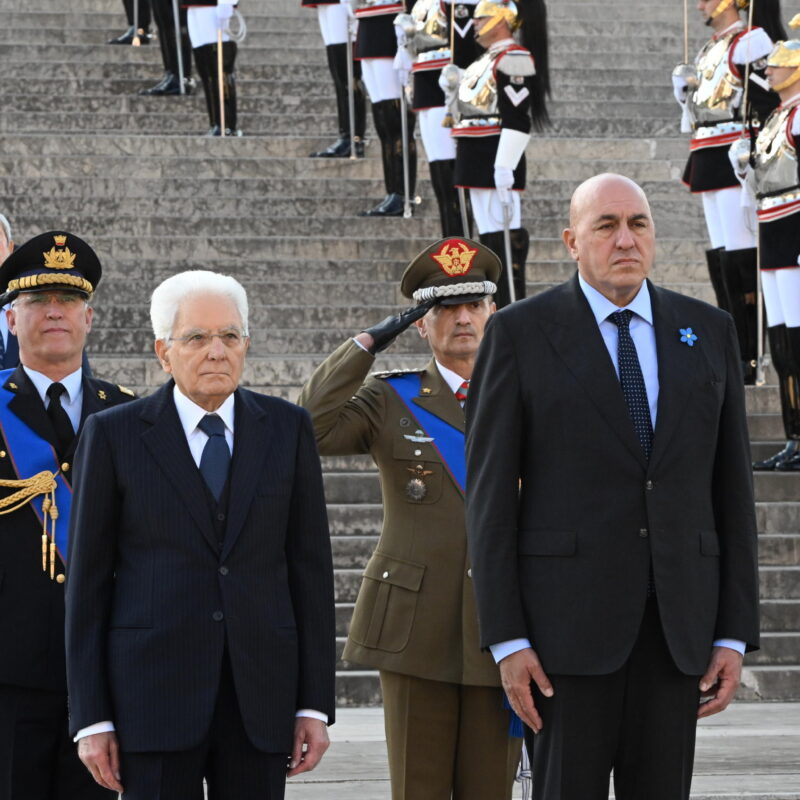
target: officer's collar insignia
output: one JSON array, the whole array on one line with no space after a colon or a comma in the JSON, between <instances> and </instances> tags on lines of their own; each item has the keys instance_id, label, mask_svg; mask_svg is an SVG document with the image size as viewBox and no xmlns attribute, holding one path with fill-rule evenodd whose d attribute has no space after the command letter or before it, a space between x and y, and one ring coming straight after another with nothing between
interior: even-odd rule
<instances>
[{"instance_id":1,"label":"officer's collar insignia","mask_svg":"<svg viewBox=\"0 0 800 800\"><path fill-rule=\"evenodd\" d=\"M45 268L56 269L73 269L76 254L72 253L66 245L66 235L54 235L55 246L48 252L43 253Z\"/></svg>"},{"instance_id":2,"label":"officer's collar insignia","mask_svg":"<svg viewBox=\"0 0 800 800\"><path fill-rule=\"evenodd\" d=\"M18 389L18 385L17 384L13 382L9 382L7 385L9 389L16 390Z\"/></svg>"},{"instance_id":3,"label":"officer's collar insignia","mask_svg":"<svg viewBox=\"0 0 800 800\"><path fill-rule=\"evenodd\" d=\"M126 395L133 397L135 397L135 393L130 389L124 386L118 384L118 388L120 392Z\"/></svg>"},{"instance_id":4,"label":"officer's collar insignia","mask_svg":"<svg viewBox=\"0 0 800 800\"><path fill-rule=\"evenodd\" d=\"M467 243L461 239L453 238L443 242L438 252L430 255L437 262L444 273L450 277L456 277L465 275L471 270L473 261L478 252L477 248L472 250Z\"/></svg>"},{"instance_id":5,"label":"officer's collar insignia","mask_svg":"<svg viewBox=\"0 0 800 800\"><path fill-rule=\"evenodd\" d=\"M421 394L424 395L430 395L432 391L429 387L423 387L421 390Z\"/></svg>"},{"instance_id":6,"label":"officer's collar insignia","mask_svg":"<svg viewBox=\"0 0 800 800\"><path fill-rule=\"evenodd\" d=\"M107 398L107 394L102 390L98 390L97 394L98 398L102 400L106 400Z\"/></svg>"}]
</instances>

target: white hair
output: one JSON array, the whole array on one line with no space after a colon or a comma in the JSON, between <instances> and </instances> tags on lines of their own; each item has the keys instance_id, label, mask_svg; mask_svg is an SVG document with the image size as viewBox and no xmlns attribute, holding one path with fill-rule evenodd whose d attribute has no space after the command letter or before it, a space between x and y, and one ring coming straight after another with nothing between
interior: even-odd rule
<instances>
[{"instance_id":1,"label":"white hair","mask_svg":"<svg viewBox=\"0 0 800 800\"><path fill-rule=\"evenodd\" d=\"M158 285L151 296L150 314L153 331L157 341L170 339L181 302L190 295L199 294L210 294L223 296L233 301L241 317L244 335L248 336L248 302L245 288L233 277L206 270L190 270L173 275Z\"/></svg>"},{"instance_id":2,"label":"white hair","mask_svg":"<svg viewBox=\"0 0 800 800\"><path fill-rule=\"evenodd\" d=\"M7 218L0 212L0 227L3 231L6 240L9 245L12 241L12 233L10 224Z\"/></svg>"}]
</instances>

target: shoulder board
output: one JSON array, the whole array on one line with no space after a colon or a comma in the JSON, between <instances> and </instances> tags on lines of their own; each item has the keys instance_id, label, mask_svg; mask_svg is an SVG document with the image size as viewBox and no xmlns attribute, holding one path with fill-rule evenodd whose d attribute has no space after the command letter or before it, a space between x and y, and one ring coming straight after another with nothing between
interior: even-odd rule
<instances>
[{"instance_id":1,"label":"shoulder board","mask_svg":"<svg viewBox=\"0 0 800 800\"><path fill-rule=\"evenodd\" d=\"M744 32L734 39L731 51L732 60L740 64L751 63L769 55L773 48L773 43L769 36L763 28L756 27Z\"/></svg>"},{"instance_id":2,"label":"shoulder board","mask_svg":"<svg viewBox=\"0 0 800 800\"><path fill-rule=\"evenodd\" d=\"M532 76L536 72L533 58L529 51L521 48L507 51L500 55L496 64L496 70L510 76Z\"/></svg>"},{"instance_id":3,"label":"shoulder board","mask_svg":"<svg viewBox=\"0 0 800 800\"><path fill-rule=\"evenodd\" d=\"M391 377L409 374L421 374L425 369L420 368L418 369L402 369L372 372L370 376L378 379L386 379Z\"/></svg>"},{"instance_id":4,"label":"shoulder board","mask_svg":"<svg viewBox=\"0 0 800 800\"><path fill-rule=\"evenodd\" d=\"M121 385L117 385L118 390L123 394L133 397L135 397L135 393L130 389L126 387Z\"/></svg>"}]
</instances>

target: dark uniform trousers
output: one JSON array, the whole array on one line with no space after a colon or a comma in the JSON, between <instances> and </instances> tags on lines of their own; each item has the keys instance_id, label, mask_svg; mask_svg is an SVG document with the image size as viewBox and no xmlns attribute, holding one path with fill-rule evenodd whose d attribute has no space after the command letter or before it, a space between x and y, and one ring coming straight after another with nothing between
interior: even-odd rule
<instances>
[{"instance_id":1,"label":"dark uniform trousers","mask_svg":"<svg viewBox=\"0 0 800 800\"><path fill-rule=\"evenodd\" d=\"M120 768L124 789L123 800L204 800L203 779L208 783L208 800L284 800L288 754L265 753L255 748L245 729L236 692L228 649L226 645L223 656L220 684L210 729L200 745L189 750L177 752L126 752L122 747ZM228 482L218 504L208 491L209 508L221 550L224 540L230 486Z\"/></svg>"},{"instance_id":2,"label":"dark uniform trousers","mask_svg":"<svg viewBox=\"0 0 800 800\"><path fill-rule=\"evenodd\" d=\"M381 670L380 675L384 706L388 756L392 785L392 800L499 800L496 795L498 787L506 783L505 797L510 797L519 756L519 746L508 736L509 712L503 706L503 694L501 688L447 683ZM495 757L505 751L507 760Z\"/></svg>"},{"instance_id":3,"label":"dark uniform trousers","mask_svg":"<svg viewBox=\"0 0 800 800\"><path fill-rule=\"evenodd\" d=\"M543 727L539 735L526 728L526 745L531 756L534 799L539 800L608 800L609 776L613 768L615 797L621 800L688 800L692 775L700 677L683 674L677 669L666 645L656 601L653 596L648 601L640 630L632 651L623 667L609 675L591 676L549 675L555 695L548 699L532 684L535 704L542 717Z\"/></svg>"}]
</instances>

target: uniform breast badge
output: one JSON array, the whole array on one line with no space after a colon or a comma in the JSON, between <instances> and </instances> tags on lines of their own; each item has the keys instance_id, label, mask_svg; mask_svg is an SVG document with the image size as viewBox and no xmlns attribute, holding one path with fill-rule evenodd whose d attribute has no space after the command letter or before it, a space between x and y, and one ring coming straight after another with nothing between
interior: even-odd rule
<instances>
[{"instance_id":1,"label":"uniform breast badge","mask_svg":"<svg viewBox=\"0 0 800 800\"><path fill-rule=\"evenodd\" d=\"M422 501L427 494L428 488L424 478L434 473L432 471L424 469L423 465L418 464L416 467L408 467L407 469L413 476L408 482L405 489L406 495L412 500L418 502Z\"/></svg>"}]
</instances>

